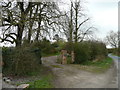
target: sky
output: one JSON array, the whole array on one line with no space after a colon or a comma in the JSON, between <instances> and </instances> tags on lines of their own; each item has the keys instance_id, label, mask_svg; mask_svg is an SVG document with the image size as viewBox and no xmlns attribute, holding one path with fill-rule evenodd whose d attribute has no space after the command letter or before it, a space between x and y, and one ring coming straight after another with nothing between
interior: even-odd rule
<instances>
[{"instance_id":1,"label":"sky","mask_svg":"<svg viewBox=\"0 0 120 90\"><path fill-rule=\"evenodd\" d=\"M101 38L103 39L107 34L110 30L112 30L116 32L118 31L118 0L85 0L88 1L87 6L89 14L89 15L92 19L93 24L97 27L98 31L97 33L97 37Z\"/></svg>"},{"instance_id":2,"label":"sky","mask_svg":"<svg viewBox=\"0 0 120 90\"><path fill-rule=\"evenodd\" d=\"M97 26L98 31L96 33L97 38L99 38L103 40L104 40L105 36L109 33L108 32L112 30L116 32L118 31L118 4L119 0L86 0L88 1L87 6L89 14L89 16L93 17L92 18L92 21L95 26L96 28ZM107 46L108 48L112 48L108 45Z\"/></svg>"}]
</instances>

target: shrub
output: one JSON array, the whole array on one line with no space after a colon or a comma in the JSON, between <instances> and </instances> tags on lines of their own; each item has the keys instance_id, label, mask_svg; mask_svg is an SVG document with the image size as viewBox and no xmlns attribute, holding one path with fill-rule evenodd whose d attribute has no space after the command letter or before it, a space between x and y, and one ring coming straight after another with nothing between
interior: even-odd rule
<instances>
[{"instance_id":1,"label":"shrub","mask_svg":"<svg viewBox=\"0 0 120 90\"><path fill-rule=\"evenodd\" d=\"M88 44L84 43L75 43L74 46L75 60L75 62L73 62L79 64L84 62L90 59L90 49Z\"/></svg>"},{"instance_id":2,"label":"shrub","mask_svg":"<svg viewBox=\"0 0 120 90\"><path fill-rule=\"evenodd\" d=\"M21 76L19 75L26 75L31 72L37 69L38 67L41 63L41 56L40 51L35 51L39 49L35 49L34 47L34 49L30 47L19 47L21 48L17 48L11 49L12 48L3 49L3 60L5 64L5 66L3 68L3 73L8 74L17 75Z\"/></svg>"},{"instance_id":3,"label":"shrub","mask_svg":"<svg viewBox=\"0 0 120 90\"><path fill-rule=\"evenodd\" d=\"M72 63L72 59L71 56L68 56L67 59L67 64L71 64Z\"/></svg>"},{"instance_id":4,"label":"shrub","mask_svg":"<svg viewBox=\"0 0 120 90\"><path fill-rule=\"evenodd\" d=\"M66 49L70 54L71 50L74 50L75 56L75 62L73 63L81 64L79 63L83 63L89 60L90 61L95 60L99 60L103 59L107 56L107 52L106 45L104 43L97 41L83 41L85 42L75 43L66 43L65 47L64 45L64 49Z\"/></svg>"},{"instance_id":5,"label":"shrub","mask_svg":"<svg viewBox=\"0 0 120 90\"><path fill-rule=\"evenodd\" d=\"M109 48L108 50L107 48L108 53L113 53L114 49L113 48Z\"/></svg>"},{"instance_id":6,"label":"shrub","mask_svg":"<svg viewBox=\"0 0 120 90\"><path fill-rule=\"evenodd\" d=\"M107 50L105 44L101 42L96 41L92 41L90 42L91 52L91 60L93 60L101 56L101 60L102 59L104 59L102 57L106 57L107 55Z\"/></svg>"},{"instance_id":7,"label":"shrub","mask_svg":"<svg viewBox=\"0 0 120 90\"><path fill-rule=\"evenodd\" d=\"M120 56L120 45L118 48L118 56Z\"/></svg>"},{"instance_id":8,"label":"shrub","mask_svg":"<svg viewBox=\"0 0 120 90\"><path fill-rule=\"evenodd\" d=\"M4 63L3 69L2 67L3 71L2 69L3 72L3 73L7 71L11 72L12 67L13 63L13 55L15 54L14 49L15 48L10 47L12 48L4 47L2 49L2 59Z\"/></svg>"},{"instance_id":9,"label":"shrub","mask_svg":"<svg viewBox=\"0 0 120 90\"><path fill-rule=\"evenodd\" d=\"M51 54L57 53L57 50L54 46L54 45L49 42L51 41L45 40L41 41L40 41L32 43L32 48L34 48L39 47L37 48L41 49L42 55Z\"/></svg>"},{"instance_id":10,"label":"shrub","mask_svg":"<svg viewBox=\"0 0 120 90\"><path fill-rule=\"evenodd\" d=\"M23 47L20 51L20 49L16 49L16 54L14 54L14 60L13 71L14 71L16 75L25 75L29 73L27 72L31 72L35 70L36 68L37 70L37 65L39 65L38 62L37 58L38 59L35 54L35 53L30 52L28 49L23 49Z\"/></svg>"},{"instance_id":11,"label":"shrub","mask_svg":"<svg viewBox=\"0 0 120 90\"><path fill-rule=\"evenodd\" d=\"M107 49L108 53L114 53L112 54L116 55L120 56L120 48L119 47L117 48L113 48Z\"/></svg>"},{"instance_id":12,"label":"shrub","mask_svg":"<svg viewBox=\"0 0 120 90\"><path fill-rule=\"evenodd\" d=\"M67 50L68 53L71 54L71 51L74 50L75 47L74 46L75 44L68 42L67 42L64 44L62 49Z\"/></svg>"}]
</instances>

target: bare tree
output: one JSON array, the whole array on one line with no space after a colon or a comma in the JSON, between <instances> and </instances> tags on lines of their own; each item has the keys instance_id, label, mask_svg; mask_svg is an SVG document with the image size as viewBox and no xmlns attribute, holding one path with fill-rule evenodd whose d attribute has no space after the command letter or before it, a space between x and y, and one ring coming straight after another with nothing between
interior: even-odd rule
<instances>
[{"instance_id":1,"label":"bare tree","mask_svg":"<svg viewBox=\"0 0 120 90\"><path fill-rule=\"evenodd\" d=\"M75 2L70 1L72 2L70 3L73 3L73 7L72 5L74 11L73 12L73 16L74 18L73 19L75 29L74 27L74 33L73 31L74 35L74 41L77 42L82 42L85 37L86 36L90 34L93 30L93 29L97 29L96 28L92 26L88 27L87 26L87 22L91 19L89 18L84 17L87 16L83 13L83 9L81 0L75 0ZM84 28L84 31L81 27L84 26L88 28ZM81 19L82 18L84 19Z\"/></svg>"},{"instance_id":2,"label":"bare tree","mask_svg":"<svg viewBox=\"0 0 120 90\"><path fill-rule=\"evenodd\" d=\"M92 34L93 32L93 30L97 29L91 25L92 26L87 27L87 23L90 19L91 18L86 18L84 14L83 13L82 9L81 0L76 1L78 0L74 1L76 2L72 2L71 0L70 9L65 15L66 16L62 18L64 19L60 21L62 22L60 23L64 32L64 33L66 36L68 41L71 42L71 41L74 42L72 41L77 42L82 42L85 38L86 36ZM84 27L86 28L83 28Z\"/></svg>"},{"instance_id":3,"label":"bare tree","mask_svg":"<svg viewBox=\"0 0 120 90\"><path fill-rule=\"evenodd\" d=\"M16 2L3 2L2 6L3 12L2 18L3 22L2 27L4 27L3 32L3 36L2 38L1 36L2 42L7 41L11 42L13 44L15 41L16 46L20 46L22 45L22 41L24 32L28 30L27 38L29 43L30 43L32 35L32 32L35 31L34 34L36 34L35 36L35 40L38 41L39 39L40 34L43 35L40 33L44 32L48 34L52 33L48 31L51 29L49 28L54 27L55 29L55 24L58 24L56 20L58 18L61 16L60 13L58 6L55 3L51 2L18 2L14 1ZM37 28L33 29L35 24L37 24ZM17 28L14 30L12 30L12 26L13 27Z\"/></svg>"},{"instance_id":4,"label":"bare tree","mask_svg":"<svg viewBox=\"0 0 120 90\"><path fill-rule=\"evenodd\" d=\"M11 2L5 3L4 1L4 4L2 5L3 9L2 7L3 11L2 19L3 21L3 25L1 26L8 26L8 28L6 29L4 29L4 31L5 37L3 37L2 42L4 41L8 41L12 43L15 42L16 44L16 46L21 46L22 42L22 38L25 25L25 23L27 20L26 18L29 12L32 8L33 4L32 2L28 2L28 4L26 7L24 2L17 2L13 3ZM11 27L17 27L17 31L13 32L14 33L9 33L9 31L6 35L5 32L9 29L11 30ZM13 41L11 41L12 38ZM10 37L11 39L9 39ZM13 36L14 35L16 36Z\"/></svg>"},{"instance_id":5,"label":"bare tree","mask_svg":"<svg viewBox=\"0 0 120 90\"><path fill-rule=\"evenodd\" d=\"M114 48L118 48L118 32L110 31L106 37L105 39L107 44L108 44L112 47Z\"/></svg>"}]
</instances>

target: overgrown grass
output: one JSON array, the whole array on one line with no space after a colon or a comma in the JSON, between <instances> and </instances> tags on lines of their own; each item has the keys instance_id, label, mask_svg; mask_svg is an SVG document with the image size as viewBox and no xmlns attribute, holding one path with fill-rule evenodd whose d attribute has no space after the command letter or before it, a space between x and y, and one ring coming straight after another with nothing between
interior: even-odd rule
<instances>
[{"instance_id":1,"label":"overgrown grass","mask_svg":"<svg viewBox=\"0 0 120 90\"><path fill-rule=\"evenodd\" d=\"M40 80L37 80L32 82L28 82L28 84L30 84L29 88L54 88L54 84L53 86L52 81L53 75L51 74L49 74L45 76Z\"/></svg>"},{"instance_id":2,"label":"overgrown grass","mask_svg":"<svg viewBox=\"0 0 120 90\"><path fill-rule=\"evenodd\" d=\"M81 66L75 65L75 66L79 68L80 69L81 69L92 72L97 73L102 73L106 71L110 68L113 63L113 60L109 57L106 58L106 59L94 62L90 61L86 61L85 63L80 65Z\"/></svg>"}]
</instances>

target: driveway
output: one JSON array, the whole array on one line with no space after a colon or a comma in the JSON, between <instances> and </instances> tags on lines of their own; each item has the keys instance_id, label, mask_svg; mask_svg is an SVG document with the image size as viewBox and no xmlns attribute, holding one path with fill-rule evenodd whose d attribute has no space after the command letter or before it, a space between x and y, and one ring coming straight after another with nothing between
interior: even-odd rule
<instances>
[{"instance_id":1,"label":"driveway","mask_svg":"<svg viewBox=\"0 0 120 90\"><path fill-rule=\"evenodd\" d=\"M73 66L75 65L63 65L56 63L57 61L57 56L52 56L50 57L42 58L43 64L51 68L55 76L55 78L54 83L56 88L117 88L118 86L117 79L116 81L117 77L117 73L114 66L112 66L109 70L104 73L100 74L84 71L75 67ZM78 66L79 68L79 65Z\"/></svg>"}]
</instances>

